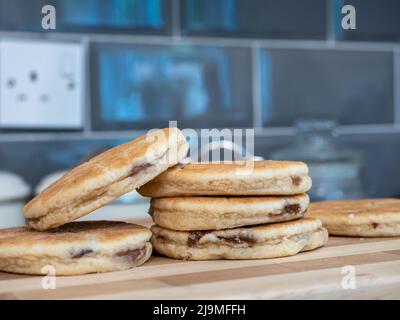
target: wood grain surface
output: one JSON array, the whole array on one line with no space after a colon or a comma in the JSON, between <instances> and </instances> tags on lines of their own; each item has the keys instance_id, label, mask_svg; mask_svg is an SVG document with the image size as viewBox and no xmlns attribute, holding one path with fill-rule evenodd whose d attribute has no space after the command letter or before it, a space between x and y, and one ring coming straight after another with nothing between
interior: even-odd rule
<instances>
[{"instance_id":1,"label":"wood grain surface","mask_svg":"<svg viewBox=\"0 0 400 320\"><path fill-rule=\"evenodd\" d=\"M224 260L191 262L175 260L157 256L151 258L145 265L127 271L79 276L56 277L56 289L42 290L42 276L35 277L4 273L0 273L0 299L317 299L356 299L379 298L400 299L400 238L374 238L370 239L331 237L326 246L313 251L301 253L295 256L275 259L231 261ZM355 289L343 289L342 284L344 274L342 268L348 265L353 266L356 273Z\"/></svg>"}]
</instances>

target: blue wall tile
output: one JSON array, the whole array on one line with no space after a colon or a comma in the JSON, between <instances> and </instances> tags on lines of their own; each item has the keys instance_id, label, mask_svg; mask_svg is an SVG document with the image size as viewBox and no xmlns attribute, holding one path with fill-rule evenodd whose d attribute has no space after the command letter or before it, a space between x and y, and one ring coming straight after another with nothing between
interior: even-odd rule
<instances>
[{"instance_id":1,"label":"blue wall tile","mask_svg":"<svg viewBox=\"0 0 400 320\"><path fill-rule=\"evenodd\" d=\"M373 41L400 41L400 1L396 0L335 0L334 18L335 24L336 36L338 40L350 40ZM356 11L356 30L343 30L341 25L344 14L340 13L344 5L353 5Z\"/></svg>"},{"instance_id":2,"label":"blue wall tile","mask_svg":"<svg viewBox=\"0 0 400 320\"><path fill-rule=\"evenodd\" d=\"M301 50L265 49L260 53L262 114L264 126L291 126L298 118L323 118L336 120L341 124L380 124L393 122L393 54L388 52L345 51L341 50Z\"/></svg>"},{"instance_id":3,"label":"blue wall tile","mask_svg":"<svg viewBox=\"0 0 400 320\"><path fill-rule=\"evenodd\" d=\"M212 36L241 37L270 38L295 39L323 39L326 35L326 2L321 0L281 0L279 1L273 0L181 0L181 15L182 19L183 33L189 35Z\"/></svg>"},{"instance_id":4,"label":"blue wall tile","mask_svg":"<svg viewBox=\"0 0 400 320\"><path fill-rule=\"evenodd\" d=\"M243 48L227 48L208 46L192 46L186 45L164 46L142 45L107 45L97 44L92 49L92 59L93 127L98 130L111 129L143 129L168 126L168 120L178 120L178 125L196 128L237 126L242 127L252 126L251 67L250 50Z\"/></svg>"},{"instance_id":5,"label":"blue wall tile","mask_svg":"<svg viewBox=\"0 0 400 320\"><path fill-rule=\"evenodd\" d=\"M53 0L49 1L43 0L0 0L0 29L4 30L19 31L29 31L42 32L41 22L43 16L41 12L42 7L47 4L54 5L57 13L57 28L51 32L82 32L127 33L160 34L170 33L171 0L109 0L105 1L93 0Z\"/></svg>"},{"instance_id":6,"label":"blue wall tile","mask_svg":"<svg viewBox=\"0 0 400 320\"><path fill-rule=\"evenodd\" d=\"M400 133L372 134L357 134L338 136L337 141L338 145L348 148L360 149L363 152L365 164L364 173L364 180L367 196L372 197L400 197L400 179L396 179L400 174L400 145Z\"/></svg>"}]
</instances>

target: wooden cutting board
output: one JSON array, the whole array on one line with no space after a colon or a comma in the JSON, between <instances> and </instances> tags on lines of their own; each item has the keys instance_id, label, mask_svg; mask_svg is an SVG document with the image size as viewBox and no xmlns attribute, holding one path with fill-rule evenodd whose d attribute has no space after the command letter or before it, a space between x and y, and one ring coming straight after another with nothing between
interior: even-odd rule
<instances>
[{"instance_id":1,"label":"wooden cutting board","mask_svg":"<svg viewBox=\"0 0 400 320\"><path fill-rule=\"evenodd\" d=\"M378 238L370 239L331 237L327 245L322 248L290 257L274 259L233 261L207 261L189 262L174 260L162 257L154 257L144 265L128 271L80 276L66 277L56 277L56 289L43 290L41 286L42 277L23 276L14 274L0 273L0 299L248 299L295 299L299 298L312 299L318 298L325 299L355 298L359 299L374 298L387 298L396 299L400 298L400 238ZM349 280L353 271L355 272L355 289L351 289L352 280ZM347 289L342 288L343 282Z\"/></svg>"}]
</instances>

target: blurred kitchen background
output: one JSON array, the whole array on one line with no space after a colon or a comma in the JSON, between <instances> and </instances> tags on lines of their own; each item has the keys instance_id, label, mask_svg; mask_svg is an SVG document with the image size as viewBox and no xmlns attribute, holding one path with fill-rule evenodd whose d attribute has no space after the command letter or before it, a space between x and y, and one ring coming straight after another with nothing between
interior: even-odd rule
<instances>
[{"instance_id":1,"label":"blurred kitchen background","mask_svg":"<svg viewBox=\"0 0 400 320\"><path fill-rule=\"evenodd\" d=\"M12 198L27 199L55 176L105 149L135 137L154 127L168 127L168 120L177 120L179 128L255 128L255 155L270 159L295 159L308 161L314 181L313 199L369 197L400 197L400 2L396 0L109 0L0 0L0 172L0 202L9 203ZM356 30L343 30L341 9L348 3L356 8ZM56 7L56 30L43 30L41 22L44 15L41 11L46 4Z\"/></svg>"}]
</instances>

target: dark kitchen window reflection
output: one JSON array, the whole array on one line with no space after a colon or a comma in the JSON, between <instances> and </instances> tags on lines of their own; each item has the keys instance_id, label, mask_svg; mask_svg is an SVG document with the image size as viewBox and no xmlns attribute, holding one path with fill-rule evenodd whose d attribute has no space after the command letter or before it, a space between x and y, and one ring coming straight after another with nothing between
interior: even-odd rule
<instances>
[{"instance_id":1,"label":"dark kitchen window reflection","mask_svg":"<svg viewBox=\"0 0 400 320\"><path fill-rule=\"evenodd\" d=\"M0 0L0 29L5 30L17 31L52 32L88 32L161 34L169 33L171 0L108 0L104 1L94 0ZM57 20L56 30L43 30L41 26L41 21L43 17L41 10L43 5L52 5L56 8L57 16Z\"/></svg>"},{"instance_id":2,"label":"dark kitchen window reflection","mask_svg":"<svg viewBox=\"0 0 400 320\"><path fill-rule=\"evenodd\" d=\"M292 126L296 120L303 118L332 119L344 125L371 124L390 124L394 122L393 79L393 54L388 52L330 50L308 50L263 49L260 55L261 97L263 126Z\"/></svg>"},{"instance_id":3,"label":"dark kitchen window reflection","mask_svg":"<svg viewBox=\"0 0 400 320\"><path fill-rule=\"evenodd\" d=\"M304 39L324 39L326 36L326 21L327 12L326 1L318 0L220 0L182 0L181 5L181 12L183 31L184 34L201 36L215 36L261 38Z\"/></svg>"},{"instance_id":4,"label":"dark kitchen window reflection","mask_svg":"<svg viewBox=\"0 0 400 320\"><path fill-rule=\"evenodd\" d=\"M248 127L252 126L251 70L250 51L246 48L224 48L220 47L179 45L173 46L132 45L118 46L96 44L92 51L92 86L94 111L92 116L94 128L98 130L115 129L144 129L167 126L169 120L177 120L179 126L198 128Z\"/></svg>"},{"instance_id":5,"label":"dark kitchen window reflection","mask_svg":"<svg viewBox=\"0 0 400 320\"><path fill-rule=\"evenodd\" d=\"M335 27L337 39L342 40L376 41L400 41L400 0L335 0ZM354 6L356 10L356 29L344 30L341 25L342 19L344 15L341 12L343 6L348 4Z\"/></svg>"}]
</instances>

